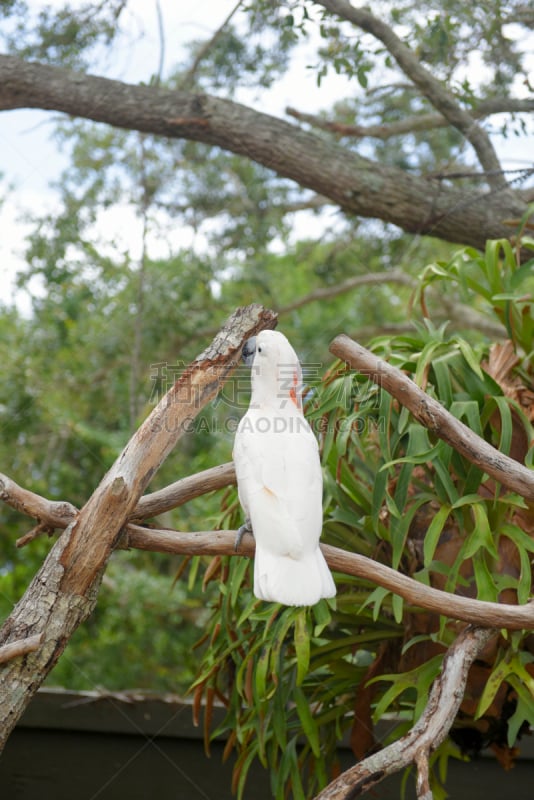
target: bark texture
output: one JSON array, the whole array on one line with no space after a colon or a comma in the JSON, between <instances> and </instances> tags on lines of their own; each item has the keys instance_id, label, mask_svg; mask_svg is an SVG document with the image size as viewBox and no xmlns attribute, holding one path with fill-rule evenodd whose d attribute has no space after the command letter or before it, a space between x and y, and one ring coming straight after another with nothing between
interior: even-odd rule
<instances>
[{"instance_id":1,"label":"bark texture","mask_svg":"<svg viewBox=\"0 0 534 800\"><path fill-rule=\"evenodd\" d=\"M513 234L515 223L527 208L520 193L505 189L485 193L477 190L470 194L444 185L441 181L422 177L368 159L316 133L304 130L296 125L237 103L205 94L134 85L24 60L14 56L0 55L0 109L33 108L52 110L118 127L169 137L193 140L216 146L248 158L326 197L348 214L384 220L412 233L432 235L449 241L483 247L487 239L507 237Z\"/></svg>"}]
</instances>

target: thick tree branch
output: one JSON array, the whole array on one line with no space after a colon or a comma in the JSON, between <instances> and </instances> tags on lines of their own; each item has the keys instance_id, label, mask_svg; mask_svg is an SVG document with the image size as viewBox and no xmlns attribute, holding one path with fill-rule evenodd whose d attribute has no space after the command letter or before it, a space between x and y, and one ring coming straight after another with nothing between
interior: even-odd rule
<instances>
[{"instance_id":1,"label":"thick tree branch","mask_svg":"<svg viewBox=\"0 0 534 800\"><path fill-rule=\"evenodd\" d=\"M409 409L416 420L437 436L449 444L472 463L509 489L519 494L529 501L534 501L534 471L498 451L451 414L437 401L430 397L402 372L364 348L344 334L334 339L330 347L332 353L385 389L403 405Z\"/></svg>"},{"instance_id":2,"label":"thick tree branch","mask_svg":"<svg viewBox=\"0 0 534 800\"><path fill-rule=\"evenodd\" d=\"M276 316L258 305L237 310L211 344L188 368L155 408L132 438L81 511L54 545L30 586L0 631L0 644L7 644L32 635L43 635L43 642L37 651L26 656L23 663L17 658L0 668L0 695L4 698L0 706L0 748L4 744L11 730L35 692L62 653L72 634L92 611L106 564L119 539L123 528L149 482L182 433L208 401L214 397L237 365L244 340L261 330L276 325Z\"/></svg>"},{"instance_id":3,"label":"thick tree branch","mask_svg":"<svg viewBox=\"0 0 534 800\"><path fill-rule=\"evenodd\" d=\"M387 776L393 774L415 762L418 769L418 800L432 800L428 782L428 757L445 739L454 721L464 695L470 667L496 632L481 628L468 628L461 632L444 657L440 674L433 684L426 707L421 717L408 734L345 771L318 795L314 800L352 800L365 794Z\"/></svg>"},{"instance_id":4,"label":"thick tree branch","mask_svg":"<svg viewBox=\"0 0 534 800\"><path fill-rule=\"evenodd\" d=\"M462 107L454 95L447 87L428 72L411 50L384 21L376 17L367 10L353 7L347 0L317 0L318 4L339 17L351 22L381 41L394 58L407 77L414 83L434 107L455 127L460 131L471 144L483 169L488 174L488 183L493 189L500 190L507 189L507 184L502 174L502 168L489 137L477 123L470 113Z\"/></svg>"},{"instance_id":5,"label":"thick tree branch","mask_svg":"<svg viewBox=\"0 0 534 800\"><path fill-rule=\"evenodd\" d=\"M450 122L440 113L424 113L405 118L392 123L368 125L347 124L330 120L300 111L291 107L286 107L286 113L294 118L307 123L319 129L326 130L341 136L364 137L376 138L383 140L412 133L426 131L448 126ZM534 109L534 100L529 98L493 98L481 101L470 112L474 119L483 119L498 113L531 113Z\"/></svg>"},{"instance_id":6,"label":"thick tree branch","mask_svg":"<svg viewBox=\"0 0 534 800\"><path fill-rule=\"evenodd\" d=\"M402 597L410 604L451 618L494 628L506 628L511 630L534 629L534 602L519 606L480 601L453 594L427 586L380 563L359 554L351 553L329 545L320 545L329 566L340 573L362 578L385 588ZM133 548L170 554L191 555L245 555L250 557L254 556L255 544L252 537L244 537L237 553L235 549L236 531L225 531L183 532L171 530L157 530L129 524L125 530L118 546L122 548Z\"/></svg>"},{"instance_id":7,"label":"thick tree branch","mask_svg":"<svg viewBox=\"0 0 534 800\"><path fill-rule=\"evenodd\" d=\"M166 90L160 87L136 86L24 60L13 56L0 55L0 109L37 108L53 110L122 128L173 138L185 138L220 147L251 159L329 199L347 213L382 219L412 233L422 233L483 248L487 239L508 237L512 231L503 221L521 217L526 207L520 192L497 192L487 195L476 192L471 198L453 187L431 184L425 179L396 168L374 162L297 126L239 104L205 94Z\"/></svg>"}]
</instances>

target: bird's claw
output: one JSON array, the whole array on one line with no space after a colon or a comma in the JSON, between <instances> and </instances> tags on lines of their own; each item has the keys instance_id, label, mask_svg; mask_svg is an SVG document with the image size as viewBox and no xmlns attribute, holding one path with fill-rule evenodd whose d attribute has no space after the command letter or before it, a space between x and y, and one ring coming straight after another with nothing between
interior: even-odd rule
<instances>
[{"instance_id":1,"label":"bird's claw","mask_svg":"<svg viewBox=\"0 0 534 800\"><path fill-rule=\"evenodd\" d=\"M250 520L247 519L244 524L241 525L237 531L234 548L236 552L238 551L242 540L245 534L253 535L252 527Z\"/></svg>"}]
</instances>

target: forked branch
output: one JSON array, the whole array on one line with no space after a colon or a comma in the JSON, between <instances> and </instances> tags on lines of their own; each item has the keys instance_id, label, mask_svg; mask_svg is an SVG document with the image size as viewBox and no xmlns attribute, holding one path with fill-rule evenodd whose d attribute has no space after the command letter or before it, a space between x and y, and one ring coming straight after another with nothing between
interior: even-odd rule
<instances>
[{"instance_id":1,"label":"forked branch","mask_svg":"<svg viewBox=\"0 0 534 800\"><path fill-rule=\"evenodd\" d=\"M180 506L195 498L234 484L236 480L233 462L227 462L179 480L160 490L143 495L130 515L130 519L138 522L164 513ZM78 517L79 511L72 503L51 501L20 486L6 475L0 473L0 499L13 508L29 516L39 520L39 524L27 534L17 540L17 547L23 547L41 533L51 533L55 529L64 529Z\"/></svg>"},{"instance_id":2,"label":"forked branch","mask_svg":"<svg viewBox=\"0 0 534 800\"><path fill-rule=\"evenodd\" d=\"M434 681L426 707L421 717L407 735L348 769L322 791L314 800L352 800L363 795L380 781L415 762L418 771L417 796L420 800L432 800L428 782L428 757L445 739L448 734L463 699L470 667L492 637L498 634L487 629L469 627L461 632L444 657L440 675Z\"/></svg>"},{"instance_id":3,"label":"forked branch","mask_svg":"<svg viewBox=\"0 0 534 800\"><path fill-rule=\"evenodd\" d=\"M488 176L488 182L493 189L507 189L507 184L502 174L502 169L494 148L488 135L467 110L462 107L455 95L426 69L413 51L400 39L389 25L366 9L353 7L347 0L317 0L318 4L339 17L352 23L382 42L404 73L418 88L440 114L447 119L449 123L460 131L470 143L475 151L481 165Z\"/></svg>"}]
</instances>

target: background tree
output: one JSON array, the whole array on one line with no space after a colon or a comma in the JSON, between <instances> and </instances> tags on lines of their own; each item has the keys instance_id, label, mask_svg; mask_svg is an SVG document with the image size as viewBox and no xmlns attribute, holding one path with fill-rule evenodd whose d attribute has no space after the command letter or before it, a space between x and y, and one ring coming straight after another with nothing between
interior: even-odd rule
<instances>
[{"instance_id":1,"label":"background tree","mask_svg":"<svg viewBox=\"0 0 534 800\"><path fill-rule=\"evenodd\" d=\"M197 59L164 87L158 85L136 87L83 74L97 43L119 36L118 25L126 3L109 4L105 9L86 6L77 14L67 8L56 17L51 10L41 13L32 28L30 12L17 24L23 3L9 4L3 13L15 20L5 38L11 55L2 57L0 108L39 107L171 138L198 141L241 155L314 192L350 214L382 219L412 233L428 233L448 240L482 246L486 239L511 234L506 220L520 217L525 209L525 195L507 182L487 131L478 121L499 111L516 115L532 111L532 100L516 96L517 87L529 87L519 41L510 38L513 26L532 27L532 17L521 3L490 3L483 14L454 2L429 4L424 19L411 4L382 4L377 15L338 0L328 2L275 4L260 1L233 18L219 34L197 52ZM318 40L318 81L332 68L367 88L365 122L380 120L378 154L366 124L362 143L361 118L353 121L360 133L355 143L352 137L336 142L335 118L333 135L326 136L257 111L229 99L241 86L270 86L287 68L301 38ZM392 154L385 158L385 137L398 114L404 115L401 131L417 145L421 126L427 131L422 147L399 148L395 138ZM474 36L486 71L476 84L466 76ZM457 172L467 172L483 173L462 178L465 188L455 186ZM343 125L355 112L345 103ZM223 85L227 99L209 93ZM429 122L430 111L437 115Z\"/></svg>"}]
</instances>

